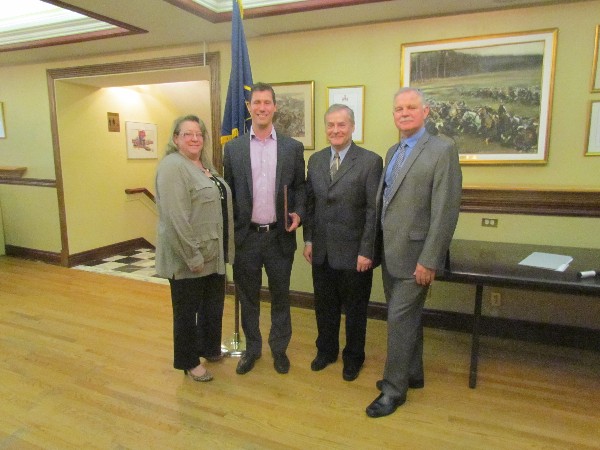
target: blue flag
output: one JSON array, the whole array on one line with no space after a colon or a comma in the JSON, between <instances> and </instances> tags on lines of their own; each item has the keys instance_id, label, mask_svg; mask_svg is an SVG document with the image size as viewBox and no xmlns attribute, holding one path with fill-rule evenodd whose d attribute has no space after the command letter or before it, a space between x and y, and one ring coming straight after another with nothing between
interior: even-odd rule
<instances>
[{"instance_id":1,"label":"blue flag","mask_svg":"<svg viewBox=\"0 0 600 450\"><path fill-rule=\"evenodd\" d=\"M249 131L250 127L250 115L245 102L250 100L250 91L253 81L247 47L242 22L240 7L237 0L233 0L232 19L232 64L224 114L221 131L221 144L224 144L230 140Z\"/></svg>"}]
</instances>

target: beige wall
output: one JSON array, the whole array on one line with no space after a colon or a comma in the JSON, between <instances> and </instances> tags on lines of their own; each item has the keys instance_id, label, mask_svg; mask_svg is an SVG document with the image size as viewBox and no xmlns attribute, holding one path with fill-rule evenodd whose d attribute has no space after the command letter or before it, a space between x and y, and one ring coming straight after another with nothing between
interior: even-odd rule
<instances>
[{"instance_id":1,"label":"beige wall","mask_svg":"<svg viewBox=\"0 0 600 450\"><path fill-rule=\"evenodd\" d=\"M185 113L195 113L205 118L209 110L210 93L208 81L187 82L138 86L98 88L66 81L56 81L57 110L69 244L69 249L72 254L140 237L155 243L156 216L136 196L132 202L123 191L128 188L145 187L154 192L154 177L157 163L164 154L164 150L170 136L173 119ZM126 121L157 124L159 159L128 159L126 149ZM174 88L186 93L188 102L196 105L194 110L185 111L167 95ZM119 112L121 125L120 132L107 132L107 112Z\"/></svg>"},{"instance_id":2,"label":"beige wall","mask_svg":"<svg viewBox=\"0 0 600 450\"><path fill-rule=\"evenodd\" d=\"M501 166L463 165L464 185L524 186L563 188L599 188L600 157L583 157L590 99L599 100L600 94L590 94L590 84L595 28L599 22L600 1L563 5L378 24L250 39L248 45L254 81L279 82L315 80L315 122L316 150L327 145L322 120L327 104L327 86L365 85L365 121L364 146L382 155L397 140L398 134L393 124L391 112L392 97L400 82L400 53L402 43L408 43L546 29L558 29L554 91L550 135L548 163L543 165ZM455 237L465 239L546 244L600 248L600 219L508 215L492 215L500 220L498 228L481 228L481 219L489 214L461 214ZM600 306L598 299L501 289L502 303L500 307L490 307L488 300L490 290L485 290L484 312L491 315L599 328ZM472 312L474 292L472 287L439 283L433 289L426 307L466 312ZM292 277L292 289L312 292L309 267L298 251ZM222 57L221 83L227 83L230 67L229 41L209 47L211 51L220 50ZM378 269L371 299L380 302L384 298ZM309 158L312 152L307 151L304 157Z\"/></svg>"},{"instance_id":3,"label":"beige wall","mask_svg":"<svg viewBox=\"0 0 600 450\"><path fill-rule=\"evenodd\" d=\"M583 157L589 101L600 99L600 94L589 94L595 27L599 22L600 0L563 5L387 23L247 39L255 81L278 82L315 80L315 133L317 150L326 145L322 122L328 86L365 85L365 146L382 155L397 138L391 115L391 99L400 82L400 50L403 43L558 28L558 41L548 163L534 166L463 166L464 185L523 186L565 188L599 188L600 157ZM122 192L131 182L150 183L152 162L124 160L123 136L111 136L103 129L107 111L121 112L121 120L165 122L171 110L149 101L143 107L114 103L106 94L58 82L66 97L59 98L61 145L66 145L63 163L71 253L141 236L127 233L147 219L147 207L126 205ZM53 179L54 172L45 69L199 53L201 48L189 47L41 64L0 68L0 100L4 101L8 138L0 141L0 165L28 166L27 177ZM578 246L600 248L600 220L516 215L495 215L499 220L498 229L482 228L480 214L461 214L456 238ZM16 186L0 186L0 190L7 244L52 251L60 251L56 198L48 195L54 189ZM592 299L502 289L503 301L499 308L483 307L487 314L599 328L600 301ZM427 307L464 311L472 310L473 290L470 286L435 284ZM292 275L292 290L312 292L309 266L298 252ZM230 42L209 45L209 51L221 53L221 101L224 106L230 68ZM113 212L110 221L95 206L85 202L85 191L94 191L93 203ZM375 275L373 300L383 300L379 269ZM37 223L42 217L46 229L40 243Z\"/></svg>"}]
</instances>

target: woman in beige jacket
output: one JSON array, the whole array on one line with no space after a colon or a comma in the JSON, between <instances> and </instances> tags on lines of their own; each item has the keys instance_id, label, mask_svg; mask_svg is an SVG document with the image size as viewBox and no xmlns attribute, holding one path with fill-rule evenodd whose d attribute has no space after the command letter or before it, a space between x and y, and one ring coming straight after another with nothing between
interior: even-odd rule
<instances>
[{"instance_id":1,"label":"woman in beige jacket","mask_svg":"<svg viewBox=\"0 0 600 450\"><path fill-rule=\"evenodd\" d=\"M174 123L173 131L165 156L158 166L156 178L156 194L159 217L156 257L156 268L158 275L169 280L173 310L174 354L174 368L182 370L195 381L210 381L213 377L202 364L200 356L212 362L221 359L221 336L225 289L225 263L233 260L233 223L231 193L229 187L217 173L210 160L210 155L203 151L208 138L206 126L197 116L189 115L178 118Z\"/></svg>"}]
</instances>

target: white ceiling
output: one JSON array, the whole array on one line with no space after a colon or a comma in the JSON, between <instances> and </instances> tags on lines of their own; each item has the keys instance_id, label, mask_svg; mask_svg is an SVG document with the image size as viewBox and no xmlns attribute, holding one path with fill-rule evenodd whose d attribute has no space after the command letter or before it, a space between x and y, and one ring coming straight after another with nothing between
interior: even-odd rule
<instances>
[{"instance_id":1,"label":"white ceiling","mask_svg":"<svg viewBox=\"0 0 600 450\"><path fill-rule=\"evenodd\" d=\"M7 65L68 59L74 57L91 56L137 50L206 43L231 40L231 21L216 22L173 5L170 0L65 0L64 3L106 18L145 30L145 33L99 39L90 41L11 51L0 51L0 65ZM506 9L547 4L572 3L582 0L362 0L350 0L355 2L362 1L367 3L325 9L252 18L252 10L247 8L244 20L244 28L247 39L260 36L298 31L380 22L402 20L418 17L429 17L490 10ZM319 0L305 0L306 4L318 4ZM272 11L268 14L278 14ZM331 4L336 1L327 1Z\"/></svg>"}]
</instances>

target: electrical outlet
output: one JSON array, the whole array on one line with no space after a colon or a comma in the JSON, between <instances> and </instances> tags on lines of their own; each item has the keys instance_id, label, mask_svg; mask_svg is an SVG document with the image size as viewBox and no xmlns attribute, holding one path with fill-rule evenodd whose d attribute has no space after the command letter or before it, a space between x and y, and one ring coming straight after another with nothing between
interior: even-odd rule
<instances>
[{"instance_id":1,"label":"electrical outlet","mask_svg":"<svg viewBox=\"0 0 600 450\"><path fill-rule=\"evenodd\" d=\"M498 219L496 218L482 218L481 225L481 226L486 227L497 227L498 225Z\"/></svg>"},{"instance_id":2,"label":"electrical outlet","mask_svg":"<svg viewBox=\"0 0 600 450\"><path fill-rule=\"evenodd\" d=\"M491 292L490 297L490 302L493 307L500 307L502 303L501 294L498 292Z\"/></svg>"}]
</instances>

